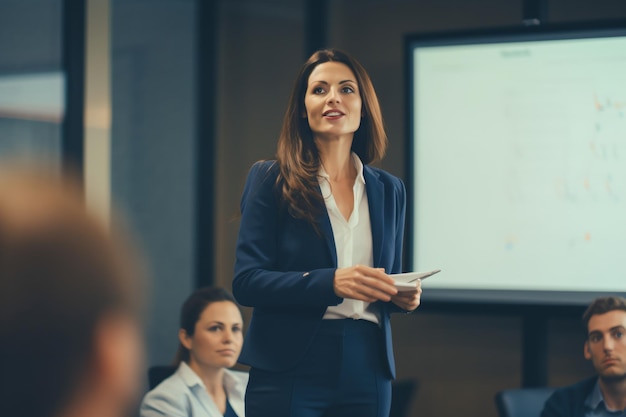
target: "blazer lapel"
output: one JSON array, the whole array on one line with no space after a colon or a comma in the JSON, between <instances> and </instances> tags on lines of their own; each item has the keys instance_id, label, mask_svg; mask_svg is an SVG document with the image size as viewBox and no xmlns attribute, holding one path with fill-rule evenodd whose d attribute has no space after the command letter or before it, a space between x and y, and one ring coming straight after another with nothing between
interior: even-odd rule
<instances>
[{"instance_id":1,"label":"blazer lapel","mask_svg":"<svg viewBox=\"0 0 626 417\"><path fill-rule=\"evenodd\" d=\"M366 188L372 233L373 253L374 267L381 266L381 260L384 231L384 206L385 196L383 183L379 179L378 174L368 166L364 164L364 176L366 184Z\"/></svg>"}]
</instances>

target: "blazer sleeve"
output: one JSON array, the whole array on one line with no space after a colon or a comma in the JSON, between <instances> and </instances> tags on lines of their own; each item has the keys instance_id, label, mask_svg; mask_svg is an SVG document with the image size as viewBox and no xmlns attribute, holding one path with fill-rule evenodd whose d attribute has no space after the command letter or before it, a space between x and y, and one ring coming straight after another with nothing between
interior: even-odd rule
<instances>
[{"instance_id":1,"label":"blazer sleeve","mask_svg":"<svg viewBox=\"0 0 626 417\"><path fill-rule=\"evenodd\" d=\"M276 180L278 173L278 166L275 162L267 161L254 164L249 173L241 200L241 222L236 251L236 260L233 284L233 293L239 303L252 307L294 307L301 308L312 307L321 308L338 304L343 300L335 294L333 288L335 268L294 271L281 271L279 267L281 254L278 249L279 230L288 215L281 206L279 193L276 188Z\"/></svg>"},{"instance_id":2,"label":"blazer sleeve","mask_svg":"<svg viewBox=\"0 0 626 417\"><path fill-rule=\"evenodd\" d=\"M395 254L392 273L402 273L403 243L405 226L406 208L406 190L403 182L399 178L395 195L396 199L397 220L396 231Z\"/></svg>"},{"instance_id":3,"label":"blazer sleeve","mask_svg":"<svg viewBox=\"0 0 626 417\"><path fill-rule=\"evenodd\" d=\"M185 396L174 391L170 391L157 388L147 393L142 402L140 409L140 417L158 417L162 416L175 417L190 417L190 410L186 408L184 402Z\"/></svg>"},{"instance_id":4,"label":"blazer sleeve","mask_svg":"<svg viewBox=\"0 0 626 417\"><path fill-rule=\"evenodd\" d=\"M541 417L567 417L571 415L569 410L567 396L564 390L557 390L550 396L544 405L541 413Z\"/></svg>"},{"instance_id":5,"label":"blazer sleeve","mask_svg":"<svg viewBox=\"0 0 626 417\"><path fill-rule=\"evenodd\" d=\"M597 381L597 377L594 376L569 386L556 389L552 395L547 400L541 413L541 417L584 417L585 413L585 401L593 389Z\"/></svg>"},{"instance_id":6,"label":"blazer sleeve","mask_svg":"<svg viewBox=\"0 0 626 417\"><path fill-rule=\"evenodd\" d=\"M397 179L396 189L394 194L396 201L396 217L397 221L396 225L395 242L395 252L393 266L390 273L399 273L403 272L402 268L403 248L405 224L406 212L406 190L404 184L401 180ZM416 310L406 311L392 302L387 303L387 311L390 313L402 313L409 314Z\"/></svg>"}]
</instances>

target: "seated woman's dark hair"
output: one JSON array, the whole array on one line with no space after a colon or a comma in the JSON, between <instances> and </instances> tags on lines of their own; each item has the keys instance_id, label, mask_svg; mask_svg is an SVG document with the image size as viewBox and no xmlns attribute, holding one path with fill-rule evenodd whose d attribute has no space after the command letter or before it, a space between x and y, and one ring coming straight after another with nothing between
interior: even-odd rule
<instances>
[{"instance_id":1,"label":"seated woman's dark hair","mask_svg":"<svg viewBox=\"0 0 626 417\"><path fill-rule=\"evenodd\" d=\"M220 287L204 287L193 292L186 300L181 308L180 321L180 329L184 329L188 336L192 336L195 330L195 326L204 310L212 303L226 301L231 302L239 308L238 304L230 292ZM174 365L179 365L181 361L189 362L190 357L189 350L180 343L174 361Z\"/></svg>"}]
</instances>

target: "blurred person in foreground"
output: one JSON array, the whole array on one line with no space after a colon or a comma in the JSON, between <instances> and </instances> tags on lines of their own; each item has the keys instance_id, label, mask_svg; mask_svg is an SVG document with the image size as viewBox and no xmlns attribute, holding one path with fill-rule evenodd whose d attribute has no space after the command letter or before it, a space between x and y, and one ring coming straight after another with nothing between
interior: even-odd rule
<instances>
[{"instance_id":1,"label":"blurred person in foreground","mask_svg":"<svg viewBox=\"0 0 626 417\"><path fill-rule=\"evenodd\" d=\"M619 297L602 297L594 300L589 306L583 315L583 321L586 329L587 339L584 344L584 357L592 362L597 375L570 386L558 389L547 401L542 412L541 417L553 417L562 416L575 417L608 416L626 416L626 299Z\"/></svg>"},{"instance_id":2,"label":"blurred person in foreground","mask_svg":"<svg viewBox=\"0 0 626 417\"><path fill-rule=\"evenodd\" d=\"M244 398L248 377L247 373L227 369L235 365L239 356L243 341L243 320L240 310L233 297L228 291L217 287L205 287L197 290L190 295L184 303L181 311L179 335L179 348L174 362L177 368L175 373L145 395L141 408L141 417L165 416L190 417L244 417Z\"/></svg>"},{"instance_id":3,"label":"blurred person in foreground","mask_svg":"<svg viewBox=\"0 0 626 417\"><path fill-rule=\"evenodd\" d=\"M116 417L126 415L136 405L141 383L140 373L143 366L143 346L141 340L139 295L142 289L137 259L126 239L119 239L86 209L77 185L52 174L22 167L0 171L0 402L3 416L20 417Z\"/></svg>"}]
</instances>

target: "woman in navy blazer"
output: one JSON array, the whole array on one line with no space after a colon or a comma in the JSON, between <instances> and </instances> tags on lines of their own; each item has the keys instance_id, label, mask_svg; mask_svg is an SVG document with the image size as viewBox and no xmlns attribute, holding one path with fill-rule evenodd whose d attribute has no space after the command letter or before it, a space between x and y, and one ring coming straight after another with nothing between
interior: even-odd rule
<instances>
[{"instance_id":1,"label":"woman in navy blazer","mask_svg":"<svg viewBox=\"0 0 626 417\"><path fill-rule=\"evenodd\" d=\"M421 290L398 293L389 274L400 272L405 211L405 189L401 180L384 171L367 165L382 158L387 142L378 101L369 76L356 60L339 50L321 50L312 55L300 70L288 106L278 144L277 161L257 162L250 171L241 201L242 218L237 246L233 292L239 303L255 308L239 362L252 366L246 396L247 417L279 416L387 416L390 408L391 380L395 375L389 316L391 312L412 311L419 306Z\"/></svg>"}]
</instances>

